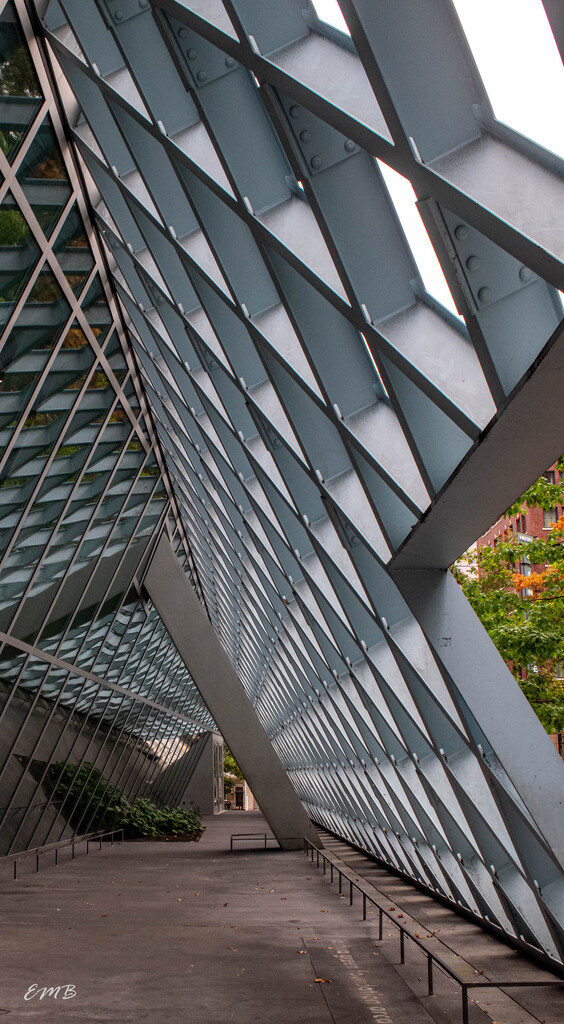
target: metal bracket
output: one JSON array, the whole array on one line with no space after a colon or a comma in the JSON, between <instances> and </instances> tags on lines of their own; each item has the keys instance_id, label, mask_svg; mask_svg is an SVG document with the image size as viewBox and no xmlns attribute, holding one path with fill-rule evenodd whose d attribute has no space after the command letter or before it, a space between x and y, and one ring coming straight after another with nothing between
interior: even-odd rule
<instances>
[{"instance_id":1,"label":"metal bracket","mask_svg":"<svg viewBox=\"0 0 564 1024\"><path fill-rule=\"evenodd\" d=\"M525 287L538 279L532 270L510 255L489 239L450 211L442 207L441 211L449 234L451 243L460 264L460 268L478 311L483 309Z\"/></svg>"},{"instance_id":2,"label":"metal bracket","mask_svg":"<svg viewBox=\"0 0 564 1024\"><path fill-rule=\"evenodd\" d=\"M303 107L284 95L278 94L288 118L290 127L302 155L307 165L310 175L318 174L360 152L360 147Z\"/></svg>"},{"instance_id":3,"label":"metal bracket","mask_svg":"<svg viewBox=\"0 0 564 1024\"><path fill-rule=\"evenodd\" d=\"M184 61L196 88L200 88L232 72L240 66L236 60L219 49L172 16L168 16L168 21Z\"/></svg>"},{"instance_id":4,"label":"metal bracket","mask_svg":"<svg viewBox=\"0 0 564 1024\"><path fill-rule=\"evenodd\" d=\"M106 6L110 15L110 19L114 26L119 25L141 14L149 12L151 8L150 0L104 0Z\"/></svg>"}]
</instances>

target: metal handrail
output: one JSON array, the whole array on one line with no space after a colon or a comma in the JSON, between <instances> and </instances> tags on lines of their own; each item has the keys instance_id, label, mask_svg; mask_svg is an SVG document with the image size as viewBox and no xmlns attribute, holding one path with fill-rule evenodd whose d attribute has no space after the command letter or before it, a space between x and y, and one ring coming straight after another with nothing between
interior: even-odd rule
<instances>
[{"instance_id":1,"label":"metal handrail","mask_svg":"<svg viewBox=\"0 0 564 1024\"><path fill-rule=\"evenodd\" d=\"M361 885L351 879L346 872L339 868L318 848L304 837L304 853L311 851L311 861L314 862L314 850L316 854L316 865L319 869L321 856L323 863L323 874L326 874L327 862L330 866L330 882L334 882L334 872L338 871L339 894L342 894L342 880L344 876L349 883L349 905L353 906L353 894L355 889L363 896L363 920L367 920L367 902L378 910L378 937L381 942L383 938L383 920L384 916L399 929L400 949L400 963L405 964L405 936L419 947L427 958L427 983L429 996L434 995L433 968L434 964L461 986L462 1010L462 1024L468 1024L468 989L478 987L503 989L513 987L553 987L564 986L564 979L551 981L476 981L468 982L463 979L439 956L431 950L408 928L401 924L371 896L367 894Z\"/></svg>"},{"instance_id":2,"label":"metal handrail","mask_svg":"<svg viewBox=\"0 0 564 1024\"><path fill-rule=\"evenodd\" d=\"M121 833L121 841L124 842L124 829L120 828L109 831L100 831L73 837L53 843L0 857L0 863L13 861L13 878L17 880L17 864L19 860L34 856L36 860L36 872L39 872L39 859L41 855L51 852L55 852L55 866L58 866L58 853L60 849L71 846L72 850L72 855L71 859L75 859L75 846L82 842L86 842L86 852L89 853L89 844L93 841L99 841L99 849L101 849L103 837L110 836L110 845L114 845L114 836Z\"/></svg>"},{"instance_id":3,"label":"metal handrail","mask_svg":"<svg viewBox=\"0 0 564 1024\"><path fill-rule=\"evenodd\" d=\"M241 841L251 839L262 839L264 842L264 847L266 850L268 841L278 841L275 836L268 836L267 833L239 833L235 834L231 834L230 841L230 852L233 852L233 845L234 841Z\"/></svg>"}]
</instances>

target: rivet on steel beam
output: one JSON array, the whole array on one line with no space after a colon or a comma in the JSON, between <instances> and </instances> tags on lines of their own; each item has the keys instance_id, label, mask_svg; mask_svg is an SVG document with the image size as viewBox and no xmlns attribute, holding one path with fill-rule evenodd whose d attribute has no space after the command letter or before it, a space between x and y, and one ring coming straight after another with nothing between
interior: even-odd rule
<instances>
[{"instance_id":1,"label":"rivet on steel beam","mask_svg":"<svg viewBox=\"0 0 564 1024\"><path fill-rule=\"evenodd\" d=\"M290 109L290 116L295 119L299 118L301 114L301 108L297 105L293 105Z\"/></svg>"},{"instance_id":2,"label":"rivet on steel beam","mask_svg":"<svg viewBox=\"0 0 564 1024\"><path fill-rule=\"evenodd\" d=\"M310 166L315 170L321 168L323 162L321 156L315 155L310 161Z\"/></svg>"},{"instance_id":3,"label":"rivet on steel beam","mask_svg":"<svg viewBox=\"0 0 564 1024\"><path fill-rule=\"evenodd\" d=\"M205 82L207 79L207 73L203 70L199 70L196 75L197 80L200 82Z\"/></svg>"},{"instance_id":4,"label":"rivet on steel beam","mask_svg":"<svg viewBox=\"0 0 564 1024\"><path fill-rule=\"evenodd\" d=\"M480 259L475 255L471 255L466 261L466 267L471 271L476 271L480 266Z\"/></svg>"},{"instance_id":5,"label":"rivet on steel beam","mask_svg":"<svg viewBox=\"0 0 564 1024\"><path fill-rule=\"evenodd\" d=\"M519 276L520 280L526 282L532 280L532 273L531 269L525 266L522 266L519 271Z\"/></svg>"},{"instance_id":6,"label":"rivet on steel beam","mask_svg":"<svg viewBox=\"0 0 564 1024\"><path fill-rule=\"evenodd\" d=\"M227 56L225 59L225 65L227 68L231 68L235 67L236 63L235 59L231 56Z\"/></svg>"},{"instance_id":7,"label":"rivet on steel beam","mask_svg":"<svg viewBox=\"0 0 564 1024\"><path fill-rule=\"evenodd\" d=\"M188 59L192 60L196 59L197 55L198 55L196 50L194 48L190 48L189 50L188 48L187 55Z\"/></svg>"},{"instance_id":8,"label":"rivet on steel beam","mask_svg":"<svg viewBox=\"0 0 564 1024\"><path fill-rule=\"evenodd\" d=\"M481 287L478 293L478 297L481 302L487 302L491 300L492 294L491 290L487 287Z\"/></svg>"},{"instance_id":9,"label":"rivet on steel beam","mask_svg":"<svg viewBox=\"0 0 564 1024\"><path fill-rule=\"evenodd\" d=\"M349 139L347 139L344 144L344 148L346 152L351 153L356 149L356 145L353 140Z\"/></svg>"},{"instance_id":10,"label":"rivet on steel beam","mask_svg":"<svg viewBox=\"0 0 564 1024\"><path fill-rule=\"evenodd\" d=\"M182 39L186 37L187 35L187 29L183 27L182 27L180 28L179 28L177 33L178 37Z\"/></svg>"},{"instance_id":11,"label":"rivet on steel beam","mask_svg":"<svg viewBox=\"0 0 564 1024\"><path fill-rule=\"evenodd\" d=\"M148 6L148 0L139 0L139 7L142 9L146 9Z\"/></svg>"},{"instance_id":12,"label":"rivet on steel beam","mask_svg":"<svg viewBox=\"0 0 564 1024\"><path fill-rule=\"evenodd\" d=\"M459 224L455 229L455 237L460 240L464 240L468 237L469 231L467 226L463 224Z\"/></svg>"},{"instance_id":13,"label":"rivet on steel beam","mask_svg":"<svg viewBox=\"0 0 564 1024\"><path fill-rule=\"evenodd\" d=\"M308 130L303 130L300 134L300 140L305 143L309 143L311 141L312 135L311 137L311 132Z\"/></svg>"},{"instance_id":14,"label":"rivet on steel beam","mask_svg":"<svg viewBox=\"0 0 564 1024\"><path fill-rule=\"evenodd\" d=\"M114 20L118 22L122 21L124 16L123 11L118 10L116 10L114 14Z\"/></svg>"}]
</instances>

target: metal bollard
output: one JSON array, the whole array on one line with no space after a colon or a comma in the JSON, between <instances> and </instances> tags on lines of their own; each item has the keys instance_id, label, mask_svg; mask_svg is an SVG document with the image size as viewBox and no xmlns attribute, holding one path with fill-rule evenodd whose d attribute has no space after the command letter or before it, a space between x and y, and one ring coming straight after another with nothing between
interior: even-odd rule
<instances>
[{"instance_id":1,"label":"metal bollard","mask_svg":"<svg viewBox=\"0 0 564 1024\"><path fill-rule=\"evenodd\" d=\"M469 1009L468 1004L468 990L466 985L462 984L461 990L462 1002L462 1024L468 1024L468 1013Z\"/></svg>"}]
</instances>

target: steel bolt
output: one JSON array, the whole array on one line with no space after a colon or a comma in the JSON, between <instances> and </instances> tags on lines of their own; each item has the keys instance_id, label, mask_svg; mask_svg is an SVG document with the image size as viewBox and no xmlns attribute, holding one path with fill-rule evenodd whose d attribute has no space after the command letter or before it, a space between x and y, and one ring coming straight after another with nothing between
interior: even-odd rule
<instances>
[{"instance_id":1,"label":"steel bolt","mask_svg":"<svg viewBox=\"0 0 564 1024\"><path fill-rule=\"evenodd\" d=\"M199 70L196 75L196 77L199 82L203 82L207 80L207 75L205 71L201 70Z\"/></svg>"},{"instance_id":2,"label":"steel bolt","mask_svg":"<svg viewBox=\"0 0 564 1024\"><path fill-rule=\"evenodd\" d=\"M481 302L487 302L491 300L492 296L491 290L487 287L481 287L478 293L478 297Z\"/></svg>"},{"instance_id":3,"label":"steel bolt","mask_svg":"<svg viewBox=\"0 0 564 1024\"><path fill-rule=\"evenodd\" d=\"M519 277L521 281L526 282L532 280L532 272L530 268L522 266L519 271Z\"/></svg>"},{"instance_id":4,"label":"steel bolt","mask_svg":"<svg viewBox=\"0 0 564 1024\"><path fill-rule=\"evenodd\" d=\"M185 28L180 28L177 34L180 39L186 38L187 34L187 29Z\"/></svg>"},{"instance_id":5,"label":"steel bolt","mask_svg":"<svg viewBox=\"0 0 564 1024\"><path fill-rule=\"evenodd\" d=\"M197 56L197 52L194 48L190 48L187 52L187 56L190 60L194 60Z\"/></svg>"},{"instance_id":6,"label":"steel bolt","mask_svg":"<svg viewBox=\"0 0 564 1024\"><path fill-rule=\"evenodd\" d=\"M297 105L293 105L290 109L290 116L295 119L299 117L301 114L301 108Z\"/></svg>"},{"instance_id":7,"label":"steel bolt","mask_svg":"<svg viewBox=\"0 0 564 1024\"><path fill-rule=\"evenodd\" d=\"M123 11L119 10L116 10L114 14L114 20L118 22L122 20L124 16Z\"/></svg>"},{"instance_id":8,"label":"steel bolt","mask_svg":"<svg viewBox=\"0 0 564 1024\"><path fill-rule=\"evenodd\" d=\"M344 149L349 153L351 153L356 149L356 145L353 140L349 139L347 139L344 144Z\"/></svg>"},{"instance_id":9,"label":"steel bolt","mask_svg":"<svg viewBox=\"0 0 564 1024\"><path fill-rule=\"evenodd\" d=\"M480 262L479 258L475 255L471 255L466 261L466 267L471 271L476 271L480 266Z\"/></svg>"},{"instance_id":10,"label":"steel bolt","mask_svg":"<svg viewBox=\"0 0 564 1024\"><path fill-rule=\"evenodd\" d=\"M311 141L311 132L307 130L305 130L300 133L300 140L305 143L307 143Z\"/></svg>"},{"instance_id":11,"label":"steel bolt","mask_svg":"<svg viewBox=\"0 0 564 1024\"><path fill-rule=\"evenodd\" d=\"M315 156L311 159L310 164L313 170L314 169L319 169L322 165L322 158L319 156Z\"/></svg>"},{"instance_id":12,"label":"steel bolt","mask_svg":"<svg viewBox=\"0 0 564 1024\"><path fill-rule=\"evenodd\" d=\"M463 224L459 224L455 229L455 235L457 239L462 240L466 239L469 233L467 226Z\"/></svg>"},{"instance_id":13,"label":"steel bolt","mask_svg":"<svg viewBox=\"0 0 564 1024\"><path fill-rule=\"evenodd\" d=\"M148 0L139 0L139 6L142 10L143 9L147 8L148 4Z\"/></svg>"},{"instance_id":14,"label":"steel bolt","mask_svg":"<svg viewBox=\"0 0 564 1024\"><path fill-rule=\"evenodd\" d=\"M234 58L228 55L225 59L225 66L229 68L233 68L235 66L236 62Z\"/></svg>"}]
</instances>

